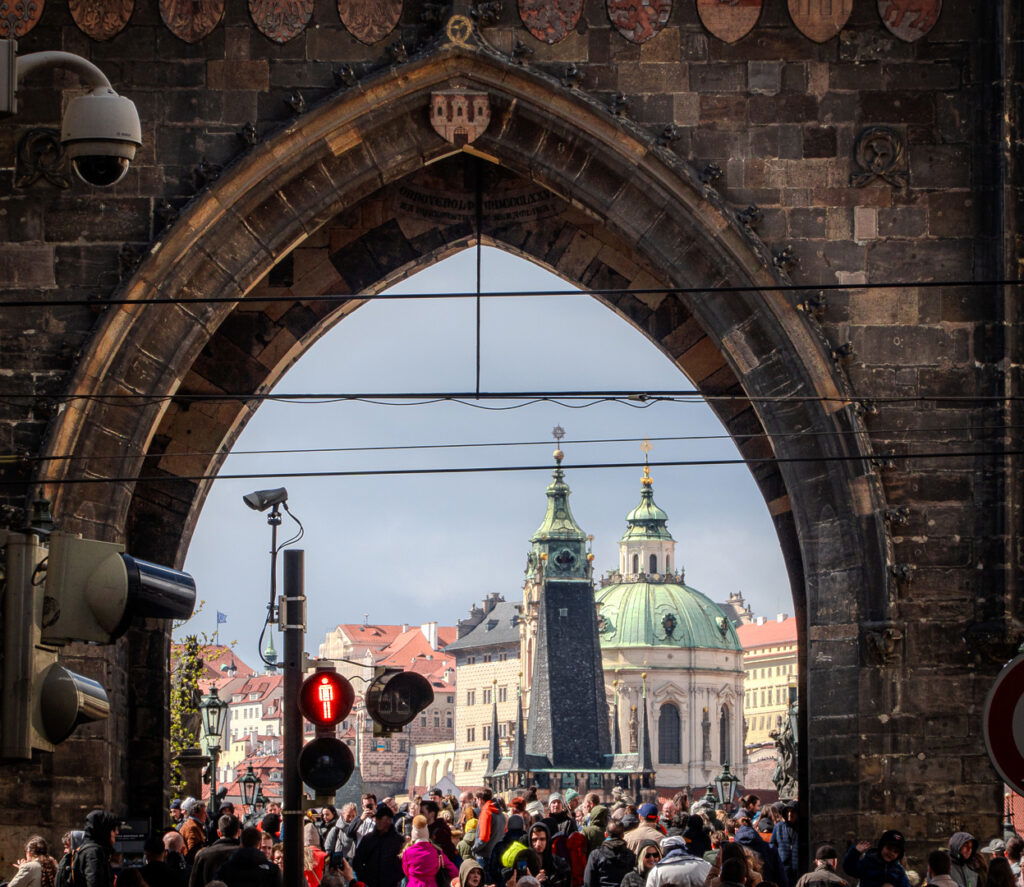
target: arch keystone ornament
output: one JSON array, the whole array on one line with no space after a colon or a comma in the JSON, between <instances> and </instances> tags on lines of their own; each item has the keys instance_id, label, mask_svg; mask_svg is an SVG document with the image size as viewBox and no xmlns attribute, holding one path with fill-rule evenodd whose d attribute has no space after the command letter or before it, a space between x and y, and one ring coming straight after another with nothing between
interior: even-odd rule
<instances>
[{"instance_id":1,"label":"arch keystone ornament","mask_svg":"<svg viewBox=\"0 0 1024 887\"><path fill-rule=\"evenodd\" d=\"M712 35L727 43L737 42L748 34L758 22L763 6L763 0L697 0L697 11L703 25Z\"/></svg>"},{"instance_id":2,"label":"arch keystone ornament","mask_svg":"<svg viewBox=\"0 0 1024 887\"><path fill-rule=\"evenodd\" d=\"M367 45L378 43L390 34L398 24L403 10L403 0L338 0L337 8L341 21L357 40Z\"/></svg>"},{"instance_id":3,"label":"arch keystone ornament","mask_svg":"<svg viewBox=\"0 0 1024 887\"><path fill-rule=\"evenodd\" d=\"M159 0L159 10L165 25L175 36L187 43L195 43L207 36L213 31L223 18L225 6L224 0Z\"/></svg>"},{"instance_id":4,"label":"arch keystone ornament","mask_svg":"<svg viewBox=\"0 0 1024 887\"><path fill-rule=\"evenodd\" d=\"M937 22L942 10L942 0L878 0L878 10L884 26L895 36L906 42L914 42L929 32Z\"/></svg>"},{"instance_id":5,"label":"arch keystone ornament","mask_svg":"<svg viewBox=\"0 0 1024 887\"><path fill-rule=\"evenodd\" d=\"M791 19L800 32L814 42L823 43L838 35L849 19L853 6L853 0L788 0L788 7Z\"/></svg>"},{"instance_id":6,"label":"arch keystone ornament","mask_svg":"<svg viewBox=\"0 0 1024 887\"><path fill-rule=\"evenodd\" d=\"M297 36L305 29L312 15L314 7L314 0L249 0L248 4L251 18L259 31L274 42L283 44Z\"/></svg>"},{"instance_id":7,"label":"arch keystone ornament","mask_svg":"<svg viewBox=\"0 0 1024 887\"><path fill-rule=\"evenodd\" d=\"M474 141L485 132L490 122L491 116L489 95L485 92L456 87L451 89L437 91L431 94L430 111L430 121L433 128L439 135L451 144L461 147Z\"/></svg>"},{"instance_id":8,"label":"arch keystone ornament","mask_svg":"<svg viewBox=\"0 0 1024 887\"><path fill-rule=\"evenodd\" d=\"M86 35L97 41L109 40L121 31L128 24L134 8L134 0L69 0L69 9L76 24Z\"/></svg>"},{"instance_id":9,"label":"arch keystone ornament","mask_svg":"<svg viewBox=\"0 0 1024 887\"><path fill-rule=\"evenodd\" d=\"M610 20L621 35L629 41L639 44L645 43L659 33L669 19L672 9L672 0L607 0L607 9Z\"/></svg>"},{"instance_id":10,"label":"arch keystone ornament","mask_svg":"<svg viewBox=\"0 0 1024 887\"><path fill-rule=\"evenodd\" d=\"M577 27L583 8L583 0L518 0L518 8L520 19L532 36L545 43L554 44L563 40Z\"/></svg>"}]
</instances>

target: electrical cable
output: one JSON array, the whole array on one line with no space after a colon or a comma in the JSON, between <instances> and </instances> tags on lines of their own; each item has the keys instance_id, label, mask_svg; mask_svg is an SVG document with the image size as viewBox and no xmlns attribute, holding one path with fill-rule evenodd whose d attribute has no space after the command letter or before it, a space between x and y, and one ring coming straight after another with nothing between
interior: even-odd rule
<instances>
[{"instance_id":1,"label":"electrical cable","mask_svg":"<svg viewBox=\"0 0 1024 887\"><path fill-rule=\"evenodd\" d=\"M477 473L498 473L540 471L551 471L552 465L534 465L530 466L506 466L351 470L182 475L141 479L137 476L66 478L45 480L45 485L62 486L76 484L133 483L146 483L251 479L286 478L365 477L421 475L447 475ZM895 453L792 457L760 457L729 459L669 460L647 463L631 462L586 463L566 467L574 471L605 469L642 468L646 463L651 467L694 467L767 464L861 462L873 460L884 462L901 460L964 458L998 458L1024 455L1024 450L1012 450L934 452L901 454ZM0 480L0 487L25 484L23 480Z\"/></svg>"},{"instance_id":2,"label":"electrical cable","mask_svg":"<svg viewBox=\"0 0 1024 887\"><path fill-rule=\"evenodd\" d=\"M998 426L919 427L888 429L838 429L774 434L766 432L723 434L656 436L636 438L566 439L565 445L639 443L643 440L659 442L730 440L744 440L762 437L778 440L832 436L839 437L864 434L885 435L924 433L937 435L1024 429L1022 425L996 425ZM193 458L198 457L268 455L294 455L431 450L550 446L551 440L538 441L509 441L462 443L390 445L249 450L233 450L226 454L219 451L156 452L143 454L142 459ZM124 455L80 455L26 456L0 455L0 465L20 462L89 461L124 460Z\"/></svg>"},{"instance_id":3,"label":"electrical cable","mask_svg":"<svg viewBox=\"0 0 1024 887\"><path fill-rule=\"evenodd\" d=\"M297 303L308 302L413 300L519 298L582 296L609 297L628 295L709 295L719 293L743 294L824 292L854 290L933 288L984 288L1017 287L1024 285L1022 279L1001 279L988 281L952 280L844 284L834 283L783 284L759 286L747 285L704 287L665 287L634 289L618 288L599 289L577 288L566 290L549 290L435 293L367 293L273 296L268 295L223 297L201 297L186 299L159 297L140 299L117 298L105 299L49 299L0 301L0 308L104 307L117 305L198 304L266 304L280 302Z\"/></svg>"}]
</instances>

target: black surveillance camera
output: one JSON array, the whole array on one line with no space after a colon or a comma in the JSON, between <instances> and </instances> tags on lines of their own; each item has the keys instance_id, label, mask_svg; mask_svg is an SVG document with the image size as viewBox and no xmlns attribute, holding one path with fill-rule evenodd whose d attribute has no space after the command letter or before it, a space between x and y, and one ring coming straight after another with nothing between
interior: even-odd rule
<instances>
[{"instance_id":1,"label":"black surveillance camera","mask_svg":"<svg viewBox=\"0 0 1024 887\"><path fill-rule=\"evenodd\" d=\"M124 177L141 141L141 126L135 104L108 87L98 87L88 94L77 97L69 103L62 122L61 140L77 176L88 184L98 187L112 186Z\"/></svg>"},{"instance_id":2,"label":"black surveillance camera","mask_svg":"<svg viewBox=\"0 0 1024 887\"><path fill-rule=\"evenodd\" d=\"M287 501L288 495L286 488L281 488L257 491L246 495L242 497L245 504L252 509L258 511L266 511L268 508L282 504Z\"/></svg>"}]
</instances>

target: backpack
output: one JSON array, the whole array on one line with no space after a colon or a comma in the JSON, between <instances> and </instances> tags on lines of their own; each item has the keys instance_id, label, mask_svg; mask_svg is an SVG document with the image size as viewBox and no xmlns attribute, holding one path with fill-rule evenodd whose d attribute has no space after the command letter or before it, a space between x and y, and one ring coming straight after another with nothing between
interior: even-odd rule
<instances>
[{"instance_id":1,"label":"backpack","mask_svg":"<svg viewBox=\"0 0 1024 887\"><path fill-rule=\"evenodd\" d=\"M553 837L551 847L552 853L560 857L568 862L571 874L571 887L581 887L589 853L589 842L585 836L576 830L568 835L559 833Z\"/></svg>"}]
</instances>

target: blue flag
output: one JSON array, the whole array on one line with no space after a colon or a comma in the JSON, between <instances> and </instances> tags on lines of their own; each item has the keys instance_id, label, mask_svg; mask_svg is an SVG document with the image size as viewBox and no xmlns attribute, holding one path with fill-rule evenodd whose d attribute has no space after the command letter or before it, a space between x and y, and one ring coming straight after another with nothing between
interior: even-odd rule
<instances>
[{"instance_id":1,"label":"blue flag","mask_svg":"<svg viewBox=\"0 0 1024 887\"><path fill-rule=\"evenodd\" d=\"M227 622L227 615L217 610L216 617L216 621L218 625Z\"/></svg>"}]
</instances>

